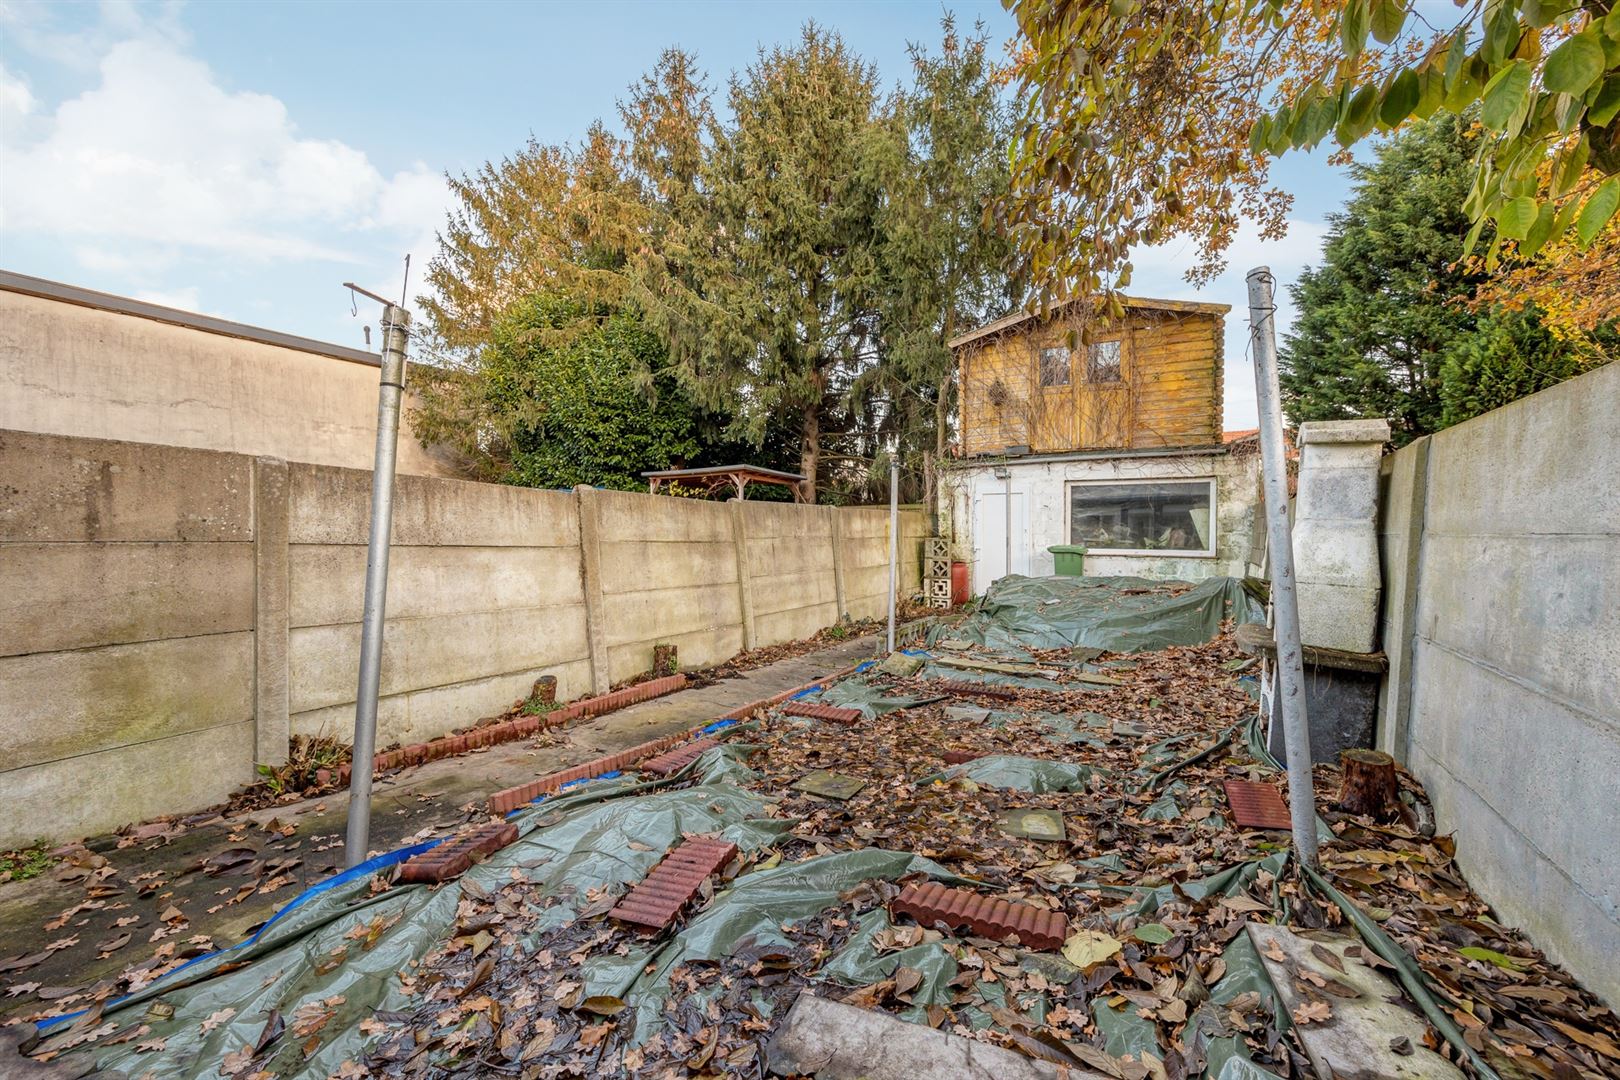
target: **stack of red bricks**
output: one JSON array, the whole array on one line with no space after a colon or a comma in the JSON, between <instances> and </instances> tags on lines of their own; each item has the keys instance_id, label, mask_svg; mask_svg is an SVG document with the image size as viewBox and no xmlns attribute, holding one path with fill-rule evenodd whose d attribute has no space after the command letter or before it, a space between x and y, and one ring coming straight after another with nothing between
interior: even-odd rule
<instances>
[{"instance_id":1,"label":"stack of red bricks","mask_svg":"<svg viewBox=\"0 0 1620 1080\"><path fill-rule=\"evenodd\" d=\"M1028 948L1038 951L1056 950L1062 946L1067 936L1067 919L1063 914L1026 904L997 899L966 890L950 889L933 882L909 885L891 904L892 913L908 915L927 928L939 923L999 942L1011 935Z\"/></svg>"},{"instance_id":2,"label":"stack of red bricks","mask_svg":"<svg viewBox=\"0 0 1620 1080\"><path fill-rule=\"evenodd\" d=\"M698 759L706 751L720 745L719 740L712 738L701 738L641 762L637 767L639 771L661 776L667 776L676 773Z\"/></svg>"},{"instance_id":3,"label":"stack of red bricks","mask_svg":"<svg viewBox=\"0 0 1620 1080\"><path fill-rule=\"evenodd\" d=\"M782 712L788 715L818 719L845 725L850 725L863 719L864 715L859 709L839 707L823 704L791 701L782 707Z\"/></svg>"},{"instance_id":4,"label":"stack of red bricks","mask_svg":"<svg viewBox=\"0 0 1620 1080\"><path fill-rule=\"evenodd\" d=\"M516 840L518 833L516 825L508 822L488 822L471 831L449 839L433 848L411 858L402 865L399 876L401 882L438 883L451 879L470 869L474 861L490 855Z\"/></svg>"},{"instance_id":5,"label":"stack of red bricks","mask_svg":"<svg viewBox=\"0 0 1620 1080\"><path fill-rule=\"evenodd\" d=\"M1014 700L1017 695L1013 689L969 680L938 680L934 685L941 691L954 696L975 696L988 697L1005 700Z\"/></svg>"},{"instance_id":6,"label":"stack of red bricks","mask_svg":"<svg viewBox=\"0 0 1620 1080\"><path fill-rule=\"evenodd\" d=\"M577 780L594 778L602 775L635 767L645 760L686 742L690 735L684 732L674 735L640 744L615 754L592 760L496 793L488 798L489 813L503 815L532 801L539 796L554 794L565 785Z\"/></svg>"},{"instance_id":7,"label":"stack of red bricks","mask_svg":"<svg viewBox=\"0 0 1620 1080\"><path fill-rule=\"evenodd\" d=\"M658 930L671 924L685 906L697 896L707 878L724 867L737 853L736 845L715 837L692 837L684 842L661 861L646 878L632 888L608 914L614 918L652 930Z\"/></svg>"},{"instance_id":8,"label":"stack of red bricks","mask_svg":"<svg viewBox=\"0 0 1620 1080\"><path fill-rule=\"evenodd\" d=\"M373 769L379 773L416 765L531 736L543 729L554 728L585 716L594 716L614 711L679 690L687 684L686 675L678 674L648 681L607 694L581 700L537 716L528 716L471 730L464 733L376 754ZM350 765L342 765L336 771L322 770L317 772L317 779L324 784L335 778L340 785L349 783Z\"/></svg>"}]
</instances>

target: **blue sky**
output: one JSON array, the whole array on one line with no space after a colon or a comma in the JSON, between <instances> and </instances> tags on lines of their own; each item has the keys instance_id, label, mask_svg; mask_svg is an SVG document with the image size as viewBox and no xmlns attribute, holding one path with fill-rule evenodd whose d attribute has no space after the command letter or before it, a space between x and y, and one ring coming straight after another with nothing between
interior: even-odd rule
<instances>
[{"instance_id":1,"label":"blue sky","mask_svg":"<svg viewBox=\"0 0 1620 1080\"><path fill-rule=\"evenodd\" d=\"M752 59L758 47L792 39L809 17L837 31L892 84L907 77L906 42L936 43L943 5L925 0L876 2L456 3L22 3L0 0L0 267L358 347L369 310L353 318L343 280L354 280L388 296L398 292L403 254L413 254L413 282L434 252L433 237L448 204L442 175L467 171L516 149L531 133L544 143L577 139L594 119L614 117L615 102L667 45L695 50L716 85ZM1283 159L1273 180L1297 196L1289 238L1265 244L1247 230L1230 253L1233 270L1196 292L1181 277L1191 245L1140 252L1133 293L1229 302L1226 413L1228 428L1254 424L1252 372L1245 359L1244 271L1265 261L1285 283L1317 257L1327 213L1342 204L1347 178L1317 156ZM1012 19L995 3L951 3L960 23L981 19L998 39L1012 36Z\"/></svg>"}]
</instances>

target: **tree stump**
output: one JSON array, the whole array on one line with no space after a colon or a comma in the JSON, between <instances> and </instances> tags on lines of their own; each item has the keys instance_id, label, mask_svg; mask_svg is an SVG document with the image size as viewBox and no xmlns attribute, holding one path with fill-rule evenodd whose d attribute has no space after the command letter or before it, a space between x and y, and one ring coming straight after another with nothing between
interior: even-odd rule
<instances>
[{"instance_id":1,"label":"tree stump","mask_svg":"<svg viewBox=\"0 0 1620 1080\"><path fill-rule=\"evenodd\" d=\"M1386 821L1399 813L1398 783L1394 759L1386 753L1363 749L1349 749L1339 753L1343 776L1338 799L1338 808L1350 814L1367 816Z\"/></svg>"},{"instance_id":2,"label":"tree stump","mask_svg":"<svg viewBox=\"0 0 1620 1080\"><path fill-rule=\"evenodd\" d=\"M531 700L544 704L554 704L556 699L557 680L555 676L546 675L541 677L534 682L531 692Z\"/></svg>"},{"instance_id":3,"label":"tree stump","mask_svg":"<svg viewBox=\"0 0 1620 1080\"><path fill-rule=\"evenodd\" d=\"M677 646L673 644L655 644L653 648L653 666L652 671L655 676L666 676L675 674L678 666L677 653Z\"/></svg>"}]
</instances>

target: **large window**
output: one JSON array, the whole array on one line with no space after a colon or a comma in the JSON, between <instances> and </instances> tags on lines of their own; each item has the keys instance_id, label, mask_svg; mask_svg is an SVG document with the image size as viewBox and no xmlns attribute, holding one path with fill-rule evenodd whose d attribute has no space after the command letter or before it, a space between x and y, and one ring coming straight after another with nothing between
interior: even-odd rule
<instances>
[{"instance_id":1,"label":"large window","mask_svg":"<svg viewBox=\"0 0 1620 1080\"><path fill-rule=\"evenodd\" d=\"M1069 485L1070 517L1069 542L1095 550L1136 554L1214 555L1215 488L1213 479L1124 482L1076 482Z\"/></svg>"}]
</instances>

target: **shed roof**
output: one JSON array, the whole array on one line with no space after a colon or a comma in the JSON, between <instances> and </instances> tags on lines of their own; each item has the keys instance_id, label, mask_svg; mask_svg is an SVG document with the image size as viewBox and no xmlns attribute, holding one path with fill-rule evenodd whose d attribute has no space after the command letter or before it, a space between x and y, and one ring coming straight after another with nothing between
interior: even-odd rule
<instances>
[{"instance_id":1,"label":"shed roof","mask_svg":"<svg viewBox=\"0 0 1620 1080\"><path fill-rule=\"evenodd\" d=\"M1177 313L1223 315L1231 310L1231 305L1218 303L1121 296L1121 300L1127 308L1141 310L1157 310ZM1003 332L1042 317L1039 313L1020 311L967 332L947 342L948 347L954 349L985 337ZM1067 307L1079 301L1070 301L1044 313L1047 318L1063 307Z\"/></svg>"}]
</instances>

